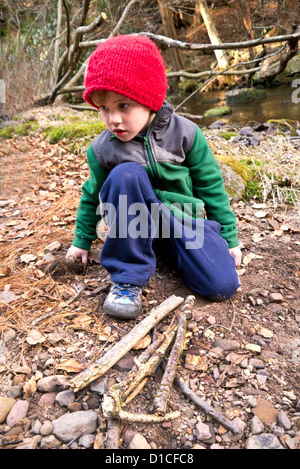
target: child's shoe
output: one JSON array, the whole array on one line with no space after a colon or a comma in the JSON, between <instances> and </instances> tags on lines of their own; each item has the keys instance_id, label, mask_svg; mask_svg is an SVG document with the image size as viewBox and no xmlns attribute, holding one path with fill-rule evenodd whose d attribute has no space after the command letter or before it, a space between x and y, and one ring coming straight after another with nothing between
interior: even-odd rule
<instances>
[{"instance_id":1,"label":"child's shoe","mask_svg":"<svg viewBox=\"0 0 300 469\"><path fill-rule=\"evenodd\" d=\"M115 283L111 289L103 305L103 310L108 314L117 318L126 320L135 319L141 311L142 307L142 289L139 287L134 285L118 283Z\"/></svg>"}]
</instances>

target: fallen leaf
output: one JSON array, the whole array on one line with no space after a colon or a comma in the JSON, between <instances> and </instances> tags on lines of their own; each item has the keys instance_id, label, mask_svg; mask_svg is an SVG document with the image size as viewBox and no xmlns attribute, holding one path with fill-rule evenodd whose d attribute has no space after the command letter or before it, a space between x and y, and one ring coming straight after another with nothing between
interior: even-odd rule
<instances>
[{"instance_id":1,"label":"fallen leaf","mask_svg":"<svg viewBox=\"0 0 300 469\"><path fill-rule=\"evenodd\" d=\"M75 329L85 329L90 323L94 321L92 317L87 315L80 315L82 316L78 316L72 320L74 321L73 322L70 328Z\"/></svg>"},{"instance_id":2,"label":"fallen leaf","mask_svg":"<svg viewBox=\"0 0 300 469\"><path fill-rule=\"evenodd\" d=\"M85 369L85 365L80 363L75 359L71 358L71 359L63 361L57 365L57 369L59 369L65 371L69 373L77 373L82 371Z\"/></svg>"},{"instance_id":3,"label":"fallen leaf","mask_svg":"<svg viewBox=\"0 0 300 469\"><path fill-rule=\"evenodd\" d=\"M101 341L106 341L110 338L111 334L111 328L110 326L106 326L99 331L98 338Z\"/></svg>"},{"instance_id":4,"label":"fallen leaf","mask_svg":"<svg viewBox=\"0 0 300 469\"><path fill-rule=\"evenodd\" d=\"M35 345L41 343L42 343L47 339L38 331L33 329L29 332L27 337L26 340L29 345Z\"/></svg>"},{"instance_id":5,"label":"fallen leaf","mask_svg":"<svg viewBox=\"0 0 300 469\"><path fill-rule=\"evenodd\" d=\"M25 398L28 398L37 391L37 387L36 380L33 378L31 378L28 382L24 384L23 389Z\"/></svg>"},{"instance_id":6,"label":"fallen leaf","mask_svg":"<svg viewBox=\"0 0 300 469\"><path fill-rule=\"evenodd\" d=\"M145 349L151 342L151 339L150 335L147 335L139 341L133 348L133 349L137 350L141 349Z\"/></svg>"},{"instance_id":7,"label":"fallen leaf","mask_svg":"<svg viewBox=\"0 0 300 469\"><path fill-rule=\"evenodd\" d=\"M195 371L206 371L208 367L206 360L206 356L202 356L191 354L187 354L185 360L185 367L188 369Z\"/></svg>"},{"instance_id":8,"label":"fallen leaf","mask_svg":"<svg viewBox=\"0 0 300 469\"><path fill-rule=\"evenodd\" d=\"M11 285L5 285L4 290L3 292L0 292L0 302L7 304L8 304L19 299L20 297L21 296L17 296L14 292L11 292L10 289Z\"/></svg>"},{"instance_id":9,"label":"fallen leaf","mask_svg":"<svg viewBox=\"0 0 300 469\"><path fill-rule=\"evenodd\" d=\"M243 258L243 262L242 263L246 266L254 259L261 259L262 257L262 256L254 254L255 253L251 253L247 255Z\"/></svg>"}]
</instances>

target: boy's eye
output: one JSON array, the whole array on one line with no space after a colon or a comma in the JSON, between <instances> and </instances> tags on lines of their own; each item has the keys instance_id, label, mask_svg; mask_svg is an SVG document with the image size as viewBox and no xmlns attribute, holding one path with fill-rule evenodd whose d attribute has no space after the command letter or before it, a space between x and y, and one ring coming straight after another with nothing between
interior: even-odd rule
<instances>
[{"instance_id":1,"label":"boy's eye","mask_svg":"<svg viewBox=\"0 0 300 469\"><path fill-rule=\"evenodd\" d=\"M127 103L120 103L119 106L120 109L123 110L127 109L129 106L129 104Z\"/></svg>"},{"instance_id":2,"label":"boy's eye","mask_svg":"<svg viewBox=\"0 0 300 469\"><path fill-rule=\"evenodd\" d=\"M106 112L108 110L107 106L101 105L100 104L99 108L101 111Z\"/></svg>"}]
</instances>

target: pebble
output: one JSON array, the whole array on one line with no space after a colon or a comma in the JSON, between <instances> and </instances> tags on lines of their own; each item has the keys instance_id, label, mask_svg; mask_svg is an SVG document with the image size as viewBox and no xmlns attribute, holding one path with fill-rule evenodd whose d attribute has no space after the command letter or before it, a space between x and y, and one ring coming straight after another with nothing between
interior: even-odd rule
<instances>
[{"instance_id":1,"label":"pebble","mask_svg":"<svg viewBox=\"0 0 300 469\"><path fill-rule=\"evenodd\" d=\"M53 432L53 425L51 421L45 421L41 426L40 430L40 434L43 436L46 436Z\"/></svg>"},{"instance_id":2,"label":"pebble","mask_svg":"<svg viewBox=\"0 0 300 469\"><path fill-rule=\"evenodd\" d=\"M252 435L247 439L245 447L247 449L255 450L260 449L274 449L272 450L284 449L277 437L275 435L266 433L262 433L258 435Z\"/></svg>"},{"instance_id":3,"label":"pebble","mask_svg":"<svg viewBox=\"0 0 300 469\"><path fill-rule=\"evenodd\" d=\"M37 383L37 388L39 392L47 393L61 391L65 390L69 388L68 380L65 376L61 375L52 375L54 376L50 376L43 378L41 378Z\"/></svg>"},{"instance_id":4,"label":"pebble","mask_svg":"<svg viewBox=\"0 0 300 469\"><path fill-rule=\"evenodd\" d=\"M7 397L1 396L0 397L0 424L4 422L5 421L7 416L14 405L16 401L15 399Z\"/></svg>"},{"instance_id":5,"label":"pebble","mask_svg":"<svg viewBox=\"0 0 300 469\"><path fill-rule=\"evenodd\" d=\"M66 406L66 408L69 404L74 402L75 400L75 393L71 390L64 390L66 391L62 391L56 395L56 399L55 399L58 404L62 406Z\"/></svg>"},{"instance_id":6,"label":"pebble","mask_svg":"<svg viewBox=\"0 0 300 469\"><path fill-rule=\"evenodd\" d=\"M18 400L13 406L10 411L6 419L6 421L7 425L11 427L18 421L26 417L28 410L29 406L29 402L25 400Z\"/></svg>"},{"instance_id":7,"label":"pebble","mask_svg":"<svg viewBox=\"0 0 300 469\"><path fill-rule=\"evenodd\" d=\"M136 433L131 440L128 446L128 449L151 449L151 447L144 436L138 433Z\"/></svg>"},{"instance_id":8,"label":"pebble","mask_svg":"<svg viewBox=\"0 0 300 469\"><path fill-rule=\"evenodd\" d=\"M279 411L278 414L277 418L279 426L283 428L285 430L290 430L292 426L292 424L290 420L284 411Z\"/></svg>"},{"instance_id":9,"label":"pebble","mask_svg":"<svg viewBox=\"0 0 300 469\"><path fill-rule=\"evenodd\" d=\"M277 421L278 411L273 405L272 403L267 400L262 398L258 398L257 401L257 406L252 409L253 414L257 416L263 423L269 425L274 423Z\"/></svg>"},{"instance_id":10,"label":"pebble","mask_svg":"<svg viewBox=\"0 0 300 469\"><path fill-rule=\"evenodd\" d=\"M284 300L282 294L278 293L270 293L269 296L269 302L278 303L284 302L282 301Z\"/></svg>"},{"instance_id":11,"label":"pebble","mask_svg":"<svg viewBox=\"0 0 300 469\"><path fill-rule=\"evenodd\" d=\"M53 434L58 438L64 442L68 442L77 437L82 433L90 434L95 432L97 428L97 422L98 420L96 411L79 411L62 415L62 416L52 422L53 424Z\"/></svg>"},{"instance_id":12,"label":"pebble","mask_svg":"<svg viewBox=\"0 0 300 469\"><path fill-rule=\"evenodd\" d=\"M264 430L264 426L260 419L256 416L254 416L251 421L250 424L250 430L253 435L256 435L262 433Z\"/></svg>"},{"instance_id":13,"label":"pebble","mask_svg":"<svg viewBox=\"0 0 300 469\"><path fill-rule=\"evenodd\" d=\"M197 423L195 427L195 432L196 436L199 441L207 440L211 439L213 435L211 433L210 428L207 424L200 422L201 423Z\"/></svg>"},{"instance_id":14,"label":"pebble","mask_svg":"<svg viewBox=\"0 0 300 469\"><path fill-rule=\"evenodd\" d=\"M240 344L238 341L234 340L219 339L215 341L214 341L213 345L214 347L218 347L225 351L230 351L237 350L240 348Z\"/></svg>"}]
</instances>

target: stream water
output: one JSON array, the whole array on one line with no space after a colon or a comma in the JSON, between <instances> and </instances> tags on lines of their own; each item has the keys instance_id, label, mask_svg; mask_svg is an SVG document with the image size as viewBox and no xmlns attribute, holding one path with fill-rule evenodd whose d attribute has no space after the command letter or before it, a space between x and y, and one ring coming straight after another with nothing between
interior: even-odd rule
<instances>
[{"instance_id":1,"label":"stream water","mask_svg":"<svg viewBox=\"0 0 300 469\"><path fill-rule=\"evenodd\" d=\"M244 104L230 104L233 113L227 116L208 118L204 118L196 122L201 125L208 126L213 122L220 119L224 122L230 125L246 125L252 122L263 123L270 119L286 119L300 121L300 102L292 102L300 100L300 83L298 89L291 86L282 86L274 88L266 89L266 96L265 98ZM184 112L196 115L203 115L209 109L220 106L226 105L225 95L226 91L210 91L202 93L196 94L178 109L178 112ZM174 107L184 100L181 98L173 102Z\"/></svg>"}]
</instances>

